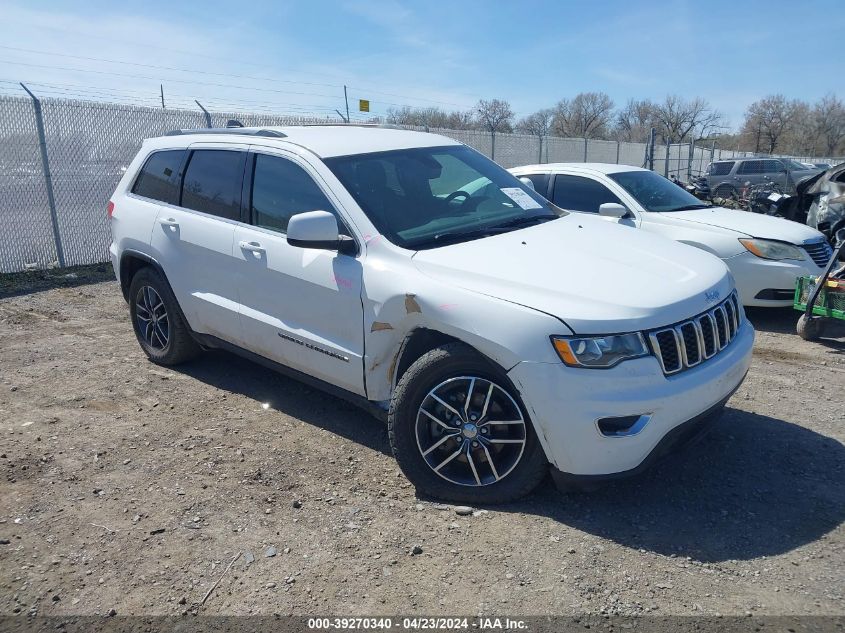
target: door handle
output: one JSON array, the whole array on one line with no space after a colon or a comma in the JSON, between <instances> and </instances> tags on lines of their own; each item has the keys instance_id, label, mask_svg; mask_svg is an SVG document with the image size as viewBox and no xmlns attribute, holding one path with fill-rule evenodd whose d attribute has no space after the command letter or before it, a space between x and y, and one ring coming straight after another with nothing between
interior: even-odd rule
<instances>
[{"instance_id":1,"label":"door handle","mask_svg":"<svg viewBox=\"0 0 845 633\"><path fill-rule=\"evenodd\" d=\"M264 253L265 249L257 242L239 241L239 247L244 250L256 253Z\"/></svg>"},{"instance_id":2,"label":"door handle","mask_svg":"<svg viewBox=\"0 0 845 633\"><path fill-rule=\"evenodd\" d=\"M159 223L164 226L169 227L178 227L179 225L178 221L177 221L173 218L168 218L164 219L159 219Z\"/></svg>"}]
</instances>

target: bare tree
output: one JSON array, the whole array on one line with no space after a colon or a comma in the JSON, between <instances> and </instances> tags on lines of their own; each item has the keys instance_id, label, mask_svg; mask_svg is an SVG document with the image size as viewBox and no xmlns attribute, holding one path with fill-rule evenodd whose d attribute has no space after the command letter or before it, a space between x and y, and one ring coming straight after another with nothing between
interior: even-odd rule
<instances>
[{"instance_id":1,"label":"bare tree","mask_svg":"<svg viewBox=\"0 0 845 633\"><path fill-rule=\"evenodd\" d=\"M845 105L833 94L828 94L815 104L811 114L811 118L819 148L824 155L833 156L841 146L845 137Z\"/></svg>"},{"instance_id":2,"label":"bare tree","mask_svg":"<svg viewBox=\"0 0 845 633\"><path fill-rule=\"evenodd\" d=\"M516 124L516 130L525 133L535 135L539 137L547 136L551 132L554 115L554 109L547 108L540 110L525 117Z\"/></svg>"},{"instance_id":3,"label":"bare tree","mask_svg":"<svg viewBox=\"0 0 845 633\"><path fill-rule=\"evenodd\" d=\"M707 100L697 97L688 101L676 95L668 95L661 104L654 105L654 117L657 124L659 134L664 142L676 143L699 138L707 137L723 127L721 113L711 108Z\"/></svg>"},{"instance_id":4,"label":"bare tree","mask_svg":"<svg viewBox=\"0 0 845 633\"><path fill-rule=\"evenodd\" d=\"M400 108L389 108L386 115L386 121L392 124L431 128L468 129L475 127L475 121L473 113L460 111L448 112L435 107L419 108L412 108L407 105Z\"/></svg>"},{"instance_id":5,"label":"bare tree","mask_svg":"<svg viewBox=\"0 0 845 633\"><path fill-rule=\"evenodd\" d=\"M801 109L798 100L789 101L782 95L772 95L751 104L746 112L743 130L743 136L754 138L754 152L760 152L773 153L793 125Z\"/></svg>"},{"instance_id":6,"label":"bare tree","mask_svg":"<svg viewBox=\"0 0 845 633\"><path fill-rule=\"evenodd\" d=\"M512 121L515 115L510 105L507 101L496 99L490 100L480 100L476 106L476 111L478 115L479 121L484 128L492 132L508 132L512 130Z\"/></svg>"},{"instance_id":7,"label":"bare tree","mask_svg":"<svg viewBox=\"0 0 845 633\"><path fill-rule=\"evenodd\" d=\"M590 92L586 93L580 93L572 99L562 99L556 106L553 126L556 133L561 136L592 138L606 138L612 120L614 103L607 94L599 92Z\"/></svg>"},{"instance_id":8,"label":"bare tree","mask_svg":"<svg viewBox=\"0 0 845 633\"><path fill-rule=\"evenodd\" d=\"M477 127L477 121L475 117L475 113L471 111L453 111L448 115L445 127L452 129L473 129Z\"/></svg>"},{"instance_id":9,"label":"bare tree","mask_svg":"<svg viewBox=\"0 0 845 633\"><path fill-rule=\"evenodd\" d=\"M624 108L619 111L616 116L615 136L617 140L629 142L644 142L648 140L651 128L657 126L655 111L657 106L651 100L638 100L630 99Z\"/></svg>"}]
</instances>

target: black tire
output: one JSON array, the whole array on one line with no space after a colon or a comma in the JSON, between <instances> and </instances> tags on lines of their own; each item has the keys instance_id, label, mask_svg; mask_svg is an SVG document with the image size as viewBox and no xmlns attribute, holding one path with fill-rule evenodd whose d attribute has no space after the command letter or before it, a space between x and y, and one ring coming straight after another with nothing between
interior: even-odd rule
<instances>
[{"instance_id":1,"label":"black tire","mask_svg":"<svg viewBox=\"0 0 845 633\"><path fill-rule=\"evenodd\" d=\"M796 329L799 336L803 339L809 341L813 341L818 339L823 335L824 323L821 318L816 317L812 317L808 319L806 314L802 314L797 323Z\"/></svg>"},{"instance_id":2,"label":"black tire","mask_svg":"<svg viewBox=\"0 0 845 633\"><path fill-rule=\"evenodd\" d=\"M141 347L151 361L161 365L175 365L189 360L197 356L201 350L193 337L169 285L160 273L151 267L143 267L135 274L130 284L129 297L130 314L134 331ZM143 306L162 305L154 311L157 321L151 325L151 320L146 318L150 312ZM147 300L153 294L161 301L160 305L154 300Z\"/></svg>"},{"instance_id":3,"label":"black tire","mask_svg":"<svg viewBox=\"0 0 845 633\"><path fill-rule=\"evenodd\" d=\"M548 472L548 463L524 406L506 373L463 343L449 343L428 352L413 363L403 375L395 390L388 413L388 431L392 451L401 469L420 494L444 500L478 504L506 503L521 498L535 489ZM475 391L469 385L470 400L477 403L486 398L490 406L489 416L477 415L477 426L469 422L469 414L462 424L455 415L449 423L461 426L446 431L440 430L445 424L428 422L429 426L443 436L453 433L456 437L444 438L443 451L450 452L463 442L467 453L459 453L449 468L471 472L475 479L466 484L456 483L437 473L424 457L419 437L426 420L420 409L432 391L446 383L465 380L468 385L471 379L461 377L473 377L472 384L487 385L492 397L485 395L483 387ZM521 415L521 423L507 426L488 426L496 407L501 413L509 409L512 418ZM517 433L519 438L508 445L496 436ZM509 468L504 474L497 472L495 465L500 457L499 467ZM464 437L467 426L475 429L474 435ZM521 453L515 457L516 446L521 446ZM498 401L505 403L499 408Z\"/></svg>"}]
</instances>

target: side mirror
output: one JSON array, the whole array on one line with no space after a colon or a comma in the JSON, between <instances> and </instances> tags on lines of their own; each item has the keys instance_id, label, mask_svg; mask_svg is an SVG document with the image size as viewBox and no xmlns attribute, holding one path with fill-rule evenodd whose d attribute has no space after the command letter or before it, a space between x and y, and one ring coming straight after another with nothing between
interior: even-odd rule
<instances>
[{"instance_id":1,"label":"side mirror","mask_svg":"<svg viewBox=\"0 0 845 633\"><path fill-rule=\"evenodd\" d=\"M617 203L602 203L599 208L599 215L601 216L621 219L629 217L629 211L624 205Z\"/></svg>"},{"instance_id":2,"label":"side mirror","mask_svg":"<svg viewBox=\"0 0 845 633\"><path fill-rule=\"evenodd\" d=\"M519 181L533 191L537 192L536 191L533 181L532 180L524 176L519 178Z\"/></svg>"},{"instance_id":3,"label":"side mirror","mask_svg":"<svg viewBox=\"0 0 845 633\"><path fill-rule=\"evenodd\" d=\"M312 249L335 250L344 254L355 254L355 241L348 237L339 235L337 221L334 215L325 211L318 210L293 215L289 221L287 231L287 241L291 246Z\"/></svg>"}]
</instances>

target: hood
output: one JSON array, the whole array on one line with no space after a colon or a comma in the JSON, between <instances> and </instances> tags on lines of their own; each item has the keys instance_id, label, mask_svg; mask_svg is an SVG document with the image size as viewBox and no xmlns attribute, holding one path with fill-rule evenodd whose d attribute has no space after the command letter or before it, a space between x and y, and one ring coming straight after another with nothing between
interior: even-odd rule
<instances>
[{"instance_id":1,"label":"hood","mask_svg":"<svg viewBox=\"0 0 845 633\"><path fill-rule=\"evenodd\" d=\"M670 216L672 219L686 221L702 225L712 226L721 229L733 231L744 236L777 240L799 245L809 241L823 239L823 235L811 227L781 218L760 214L718 207L712 208L663 213L662 216Z\"/></svg>"},{"instance_id":2,"label":"hood","mask_svg":"<svg viewBox=\"0 0 845 633\"><path fill-rule=\"evenodd\" d=\"M582 214L571 214L554 221L508 233L416 253L412 259L420 272L442 282L538 310L561 319L575 334L610 334L650 329L674 323L704 311L729 294L734 286L729 272L721 260L703 251L658 236Z\"/></svg>"}]
</instances>

